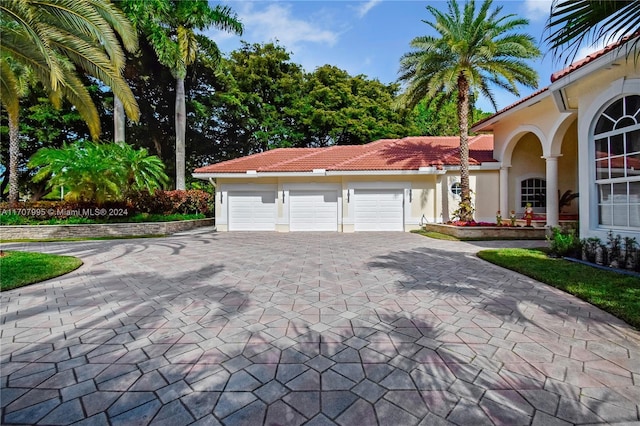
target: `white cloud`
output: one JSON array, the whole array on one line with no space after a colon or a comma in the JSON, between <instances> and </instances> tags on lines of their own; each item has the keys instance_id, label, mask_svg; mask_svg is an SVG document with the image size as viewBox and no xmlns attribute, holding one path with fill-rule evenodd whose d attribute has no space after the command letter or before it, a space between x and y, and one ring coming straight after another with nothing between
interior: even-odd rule
<instances>
[{"instance_id":1,"label":"white cloud","mask_svg":"<svg viewBox=\"0 0 640 426\"><path fill-rule=\"evenodd\" d=\"M321 23L302 19L293 16L290 5L272 3L261 9L255 9L250 5L242 10L238 14L247 31L247 39L264 42L279 40L287 49L295 50L301 43L319 43L334 46L338 39L338 33L329 29L322 27Z\"/></svg>"},{"instance_id":2,"label":"white cloud","mask_svg":"<svg viewBox=\"0 0 640 426\"><path fill-rule=\"evenodd\" d=\"M356 9L357 13L360 18L364 17L371 9L381 2L381 0L368 0L368 1L361 3Z\"/></svg>"},{"instance_id":3,"label":"white cloud","mask_svg":"<svg viewBox=\"0 0 640 426\"><path fill-rule=\"evenodd\" d=\"M580 60L591 54L601 50L606 47L606 43L604 39L599 39L596 43L590 44L584 46L579 49L576 55L575 60Z\"/></svg>"},{"instance_id":4,"label":"white cloud","mask_svg":"<svg viewBox=\"0 0 640 426\"><path fill-rule=\"evenodd\" d=\"M527 13L527 18L532 21L543 21L549 18L552 0L525 0L525 6Z\"/></svg>"}]
</instances>

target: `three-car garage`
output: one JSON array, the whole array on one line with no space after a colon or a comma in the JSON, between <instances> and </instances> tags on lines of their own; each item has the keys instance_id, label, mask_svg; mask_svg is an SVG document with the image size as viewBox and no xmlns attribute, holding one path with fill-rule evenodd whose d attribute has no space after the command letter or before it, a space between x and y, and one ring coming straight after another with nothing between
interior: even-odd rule
<instances>
[{"instance_id":1,"label":"three-car garage","mask_svg":"<svg viewBox=\"0 0 640 426\"><path fill-rule=\"evenodd\" d=\"M226 207L219 223L226 222L228 231L292 231L337 232L346 230L359 231L405 231L404 188L392 188L348 187L343 189L341 185L333 184L315 185L285 184L279 186L267 185L251 187L222 189L219 194L220 200Z\"/></svg>"}]
</instances>

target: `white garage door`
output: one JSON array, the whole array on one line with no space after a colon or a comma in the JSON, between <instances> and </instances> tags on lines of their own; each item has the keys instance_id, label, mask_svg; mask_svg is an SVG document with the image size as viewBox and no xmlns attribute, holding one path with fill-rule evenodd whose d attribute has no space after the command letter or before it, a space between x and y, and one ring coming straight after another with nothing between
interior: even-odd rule
<instances>
[{"instance_id":1,"label":"white garage door","mask_svg":"<svg viewBox=\"0 0 640 426\"><path fill-rule=\"evenodd\" d=\"M371 190L357 189L354 191L355 207L355 231L404 231L404 226L403 189L390 189L386 190L380 189Z\"/></svg>"},{"instance_id":2,"label":"white garage door","mask_svg":"<svg viewBox=\"0 0 640 426\"><path fill-rule=\"evenodd\" d=\"M276 191L239 191L237 192L230 192L228 196L228 225L230 231L274 231L276 219Z\"/></svg>"},{"instance_id":3,"label":"white garage door","mask_svg":"<svg viewBox=\"0 0 640 426\"><path fill-rule=\"evenodd\" d=\"M290 225L290 231L337 231L338 201L337 191L333 190L299 190L299 191L289 191Z\"/></svg>"}]
</instances>

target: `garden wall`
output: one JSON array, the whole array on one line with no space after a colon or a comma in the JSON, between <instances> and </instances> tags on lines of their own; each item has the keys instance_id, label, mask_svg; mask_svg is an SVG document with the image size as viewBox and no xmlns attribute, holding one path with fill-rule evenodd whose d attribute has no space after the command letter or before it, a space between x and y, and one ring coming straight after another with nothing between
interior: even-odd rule
<instances>
[{"instance_id":1,"label":"garden wall","mask_svg":"<svg viewBox=\"0 0 640 426\"><path fill-rule=\"evenodd\" d=\"M425 231L436 232L453 236L457 238L469 238L522 239L545 239L546 235L546 228L505 227L494 227L454 226L442 224L425 224Z\"/></svg>"},{"instance_id":2,"label":"garden wall","mask_svg":"<svg viewBox=\"0 0 640 426\"><path fill-rule=\"evenodd\" d=\"M0 240L35 239L91 238L96 237L119 237L153 235L167 235L206 226L212 226L216 223L214 218L168 222L120 223L102 224L45 225L28 225L0 226Z\"/></svg>"}]
</instances>

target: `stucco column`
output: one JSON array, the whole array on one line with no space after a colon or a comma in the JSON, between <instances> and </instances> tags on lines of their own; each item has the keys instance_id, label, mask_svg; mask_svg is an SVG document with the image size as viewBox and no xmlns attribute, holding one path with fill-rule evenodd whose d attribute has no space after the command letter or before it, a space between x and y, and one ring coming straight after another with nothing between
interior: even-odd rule
<instances>
[{"instance_id":1,"label":"stucco column","mask_svg":"<svg viewBox=\"0 0 640 426\"><path fill-rule=\"evenodd\" d=\"M499 205L502 217L507 219L509 216L509 209L508 205L509 191L508 185L509 171L509 166L501 166L499 174Z\"/></svg>"},{"instance_id":2,"label":"stucco column","mask_svg":"<svg viewBox=\"0 0 640 426\"><path fill-rule=\"evenodd\" d=\"M545 157L546 163L546 223L548 227L558 226L559 222L559 211L558 188L558 156L550 156Z\"/></svg>"}]
</instances>

